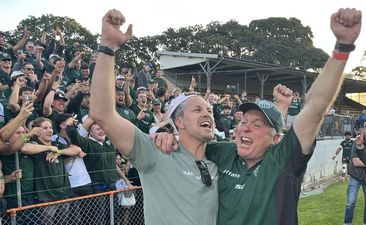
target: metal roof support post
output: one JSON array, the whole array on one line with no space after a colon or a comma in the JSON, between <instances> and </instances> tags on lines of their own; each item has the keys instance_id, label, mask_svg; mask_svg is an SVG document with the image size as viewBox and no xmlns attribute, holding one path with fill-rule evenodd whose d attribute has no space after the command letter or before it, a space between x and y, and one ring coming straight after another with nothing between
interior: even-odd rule
<instances>
[{"instance_id":1,"label":"metal roof support post","mask_svg":"<svg viewBox=\"0 0 366 225\"><path fill-rule=\"evenodd\" d=\"M178 74L176 71L175 76L175 86L178 87Z\"/></svg>"},{"instance_id":2,"label":"metal roof support post","mask_svg":"<svg viewBox=\"0 0 366 225\"><path fill-rule=\"evenodd\" d=\"M303 90L302 97L304 97L307 91L307 79L305 74L304 74L302 83L303 85ZM305 71L304 73L306 73Z\"/></svg>"},{"instance_id":3,"label":"metal roof support post","mask_svg":"<svg viewBox=\"0 0 366 225\"><path fill-rule=\"evenodd\" d=\"M199 73L198 77L199 75L198 79L199 89L200 94L201 93L202 87L202 80L201 75L203 74Z\"/></svg>"},{"instance_id":4,"label":"metal roof support post","mask_svg":"<svg viewBox=\"0 0 366 225\"><path fill-rule=\"evenodd\" d=\"M210 88L211 90L211 81L212 73L209 61L208 61L206 65L206 69L207 83L207 88Z\"/></svg>"},{"instance_id":5,"label":"metal roof support post","mask_svg":"<svg viewBox=\"0 0 366 225\"><path fill-rule=\"evenodd\" d=\"M268 75L264 74L261 74L257 73L257 76L260 82L261 87L260 88L260 98L263 99L264 97L264 85L265 81L269 78L269 73Z\"/></svg>"},{"instance_id":6,"label":"metal roof support post","mask_svg":"<svg viewBox=\"0 0 366 225\"><path fill-rule=\"evenodd\" d=\"M244 77L244 90L247 91L247 74L248 70L245 70Z\"/></svg>"}]
</instances>

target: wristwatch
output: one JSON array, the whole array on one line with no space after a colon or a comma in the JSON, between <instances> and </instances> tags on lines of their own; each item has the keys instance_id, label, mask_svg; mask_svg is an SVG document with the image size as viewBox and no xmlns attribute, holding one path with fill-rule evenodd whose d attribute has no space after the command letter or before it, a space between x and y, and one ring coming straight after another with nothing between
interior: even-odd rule
<instances>
[{"instance_id":1,"label":"wristwatch","mask_svg":"<svg viewBox=\"0 0 366 225\"><path fill-rule=\"evenodd\" d=\"M341 52L350 52L354 50L355 50L355 45L353 44L344 44L337 42L336 41L335 49L339 50Z\"/></svg>"},{"instance_id":2,"label":"wristwatch","mask_svg":"<svg viewBox=\"0 0 366 225\"><path fill-rule=\"evenodd\" d=\"M100 45L98 45L98 47L97 51L100 52L101 52L110 56L115 56L115 51L110 48L106 46Z\"/></svg>"}]
</instances>

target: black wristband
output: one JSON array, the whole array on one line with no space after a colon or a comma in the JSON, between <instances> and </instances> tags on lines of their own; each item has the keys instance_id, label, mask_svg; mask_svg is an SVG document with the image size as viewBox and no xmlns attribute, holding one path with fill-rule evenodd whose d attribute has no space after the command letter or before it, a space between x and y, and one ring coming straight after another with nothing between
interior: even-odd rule
<instances>
[{"instance_id":1,"label":"black wristband","mask_svg":"<svg viewBox=\"0 0 366 225\"><path fill-rule=\"evenodd\" d=\"M115 56L115 51L110 48L106 46L99 45L97 51L100 52L101 52L107 55L111 56Z\"/></svg>"},{"instance_id":2,"label":"black wristband","mask_svg":"<svg viewBox=\"0 0 366 225\"><path fill-rule=\"evenodd\" d=\"M335 49L339 50L341 52L350 52L354 50L355 50L355 45L353 44L344 44L337 42L336 41Z\"/></svg>"}]
</instances>

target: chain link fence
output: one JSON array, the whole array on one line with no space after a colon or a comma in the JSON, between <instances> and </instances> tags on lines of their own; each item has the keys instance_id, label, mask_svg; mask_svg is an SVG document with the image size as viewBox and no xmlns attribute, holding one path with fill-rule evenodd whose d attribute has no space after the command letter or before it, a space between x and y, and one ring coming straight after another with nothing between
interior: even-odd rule
<instances>
[{"instance_id":1,"label":"chain link fence","mask_svg":"<svg viewBox=\"0 0 366 225\"><path fill-rule=\"evenodd\" d=\"M352 133L356 132L355 128L358 128L354 125L356 125L356 118L347 116L340 115L334 114L336 115L329 115L325 116L322 124L321 127L319 136L322 137L326 137L324 136L331 137L339 137L339 136L343 137L346 131L348 131Z\"/></svg>"},{"instance_id":2,"label":"chain link fence","mask_svg":"<svg viewBox=\"0 0 366 225\"><path fill-rule=\"evenodd\" d=\"M144 225L143 204L143 195L141 186L133 189L127 189L102 193L93 195L40 204L7 210L7 214L2 216L1 219L0 225L80 225Z\"/></svg>"}]
</instances>

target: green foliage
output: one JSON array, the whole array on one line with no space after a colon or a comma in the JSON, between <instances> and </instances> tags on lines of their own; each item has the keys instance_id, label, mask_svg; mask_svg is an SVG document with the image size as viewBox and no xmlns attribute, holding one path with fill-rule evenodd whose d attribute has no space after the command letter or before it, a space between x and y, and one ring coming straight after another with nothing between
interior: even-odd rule
<instances>
[{"instance_id":1,"label":"green foliage","mask_svg":"<svg viewBox=\"0 0 366 225\"><path fill-rule=\"evenodd\" d=\"M356 79L362 80L366 80L366 67L362 66L357 66L359 67L354 68L351 73L354 77Z\"/></svg>"},{"instance_id":2,"label":"green foliage","mask_svg":"<svg viewBox=\"0 0 366 225\"><path fill-rule=\"evenodd\" d=\"M65 17L54 16L49 14L38 17L30 16L20 22L15 31L9 32L11 40L18 41L21 37L25 29L31 32L31 36L30 39L35 40L37 44L41 37L43 31L47 32L48 38L52 35L52 30L56 29L56 26L60 28L64 34L65 43L70 45L75 42L79 42L85 49L96 49L96 42L98 35L94 35L89 32L85 27L81 26L78 22L71 18Z\"/></svg>"},{"instance_id":3,"label":"green foliage","mask_svg":"<svg viewBox=\"0 0 366 225\"><path fill-rule=\"evenodd\" d=\"M326 225L343 224L346 205L347 190L348 182L339 181L331 185L322 193L318 195L311 196L303 198L300 198L298 210L299 214L299 224L304 225ZM358 198L355 209L354 215L353 224L362 224L363 214L364 205L365 205L362 191L362 187L359 193Z\"/></svg>"},{"instance_id":4,"label":"green foliage","mask_svg":"<svg viewBox=\"0 0 366 225\"><path fill-rule=\"evenodd\" d=\"M255 20L249 24L249 28L255 35L254 41L250 43L248 47L253 54L253 58L254 60L263 62L277 64L282 66L307 68L311 68L315 70L323 66L328 57L326 53L320 49L314 48L312 40L313 36L310 27L304 27L301 23L301 21L295 18L285 19L287 18L276 18L272 17L267 19Z\"/></svg>"},{"instance_id":5,"label":"green foliage","mask_svg":"<svg viewBox=\"0 0 366 225\"><path fill-rule=\"evenodd\" d=\"M199 25L184 27L177 29L169 28L160 35L138 38L134 37L127 44L122 46L117 52L117 68L128 66L129 67L142 68L144 64L148 62L157 65L159 64L155 51L159 50L174 51L217 54L222 51L224 56L252 60L262 62L275 64L288 67L294 67L317 70L323 66L328 57L326 53L320 49L314 47L312 39L313 37L310 27L304 27L299 19L293 18L274 18L270 18L252 21L248 26L239 24L236 20L231 20L225 23L214 21L205 26ZM60 27L64 34L65 42L67 47L71 46L74 42L78 42L82 45L83 50L90 54L97 46L98 34L94 35L72 18L54 16L49 14L38 17L30 16L19 23L16 30L12 31L6 31L7 38L16 42L21 38L24 29L28 29L31 33L31 38L39 42L42 32L45 31L51 36L51 30Z\"/></svg>"}]
</instances>

